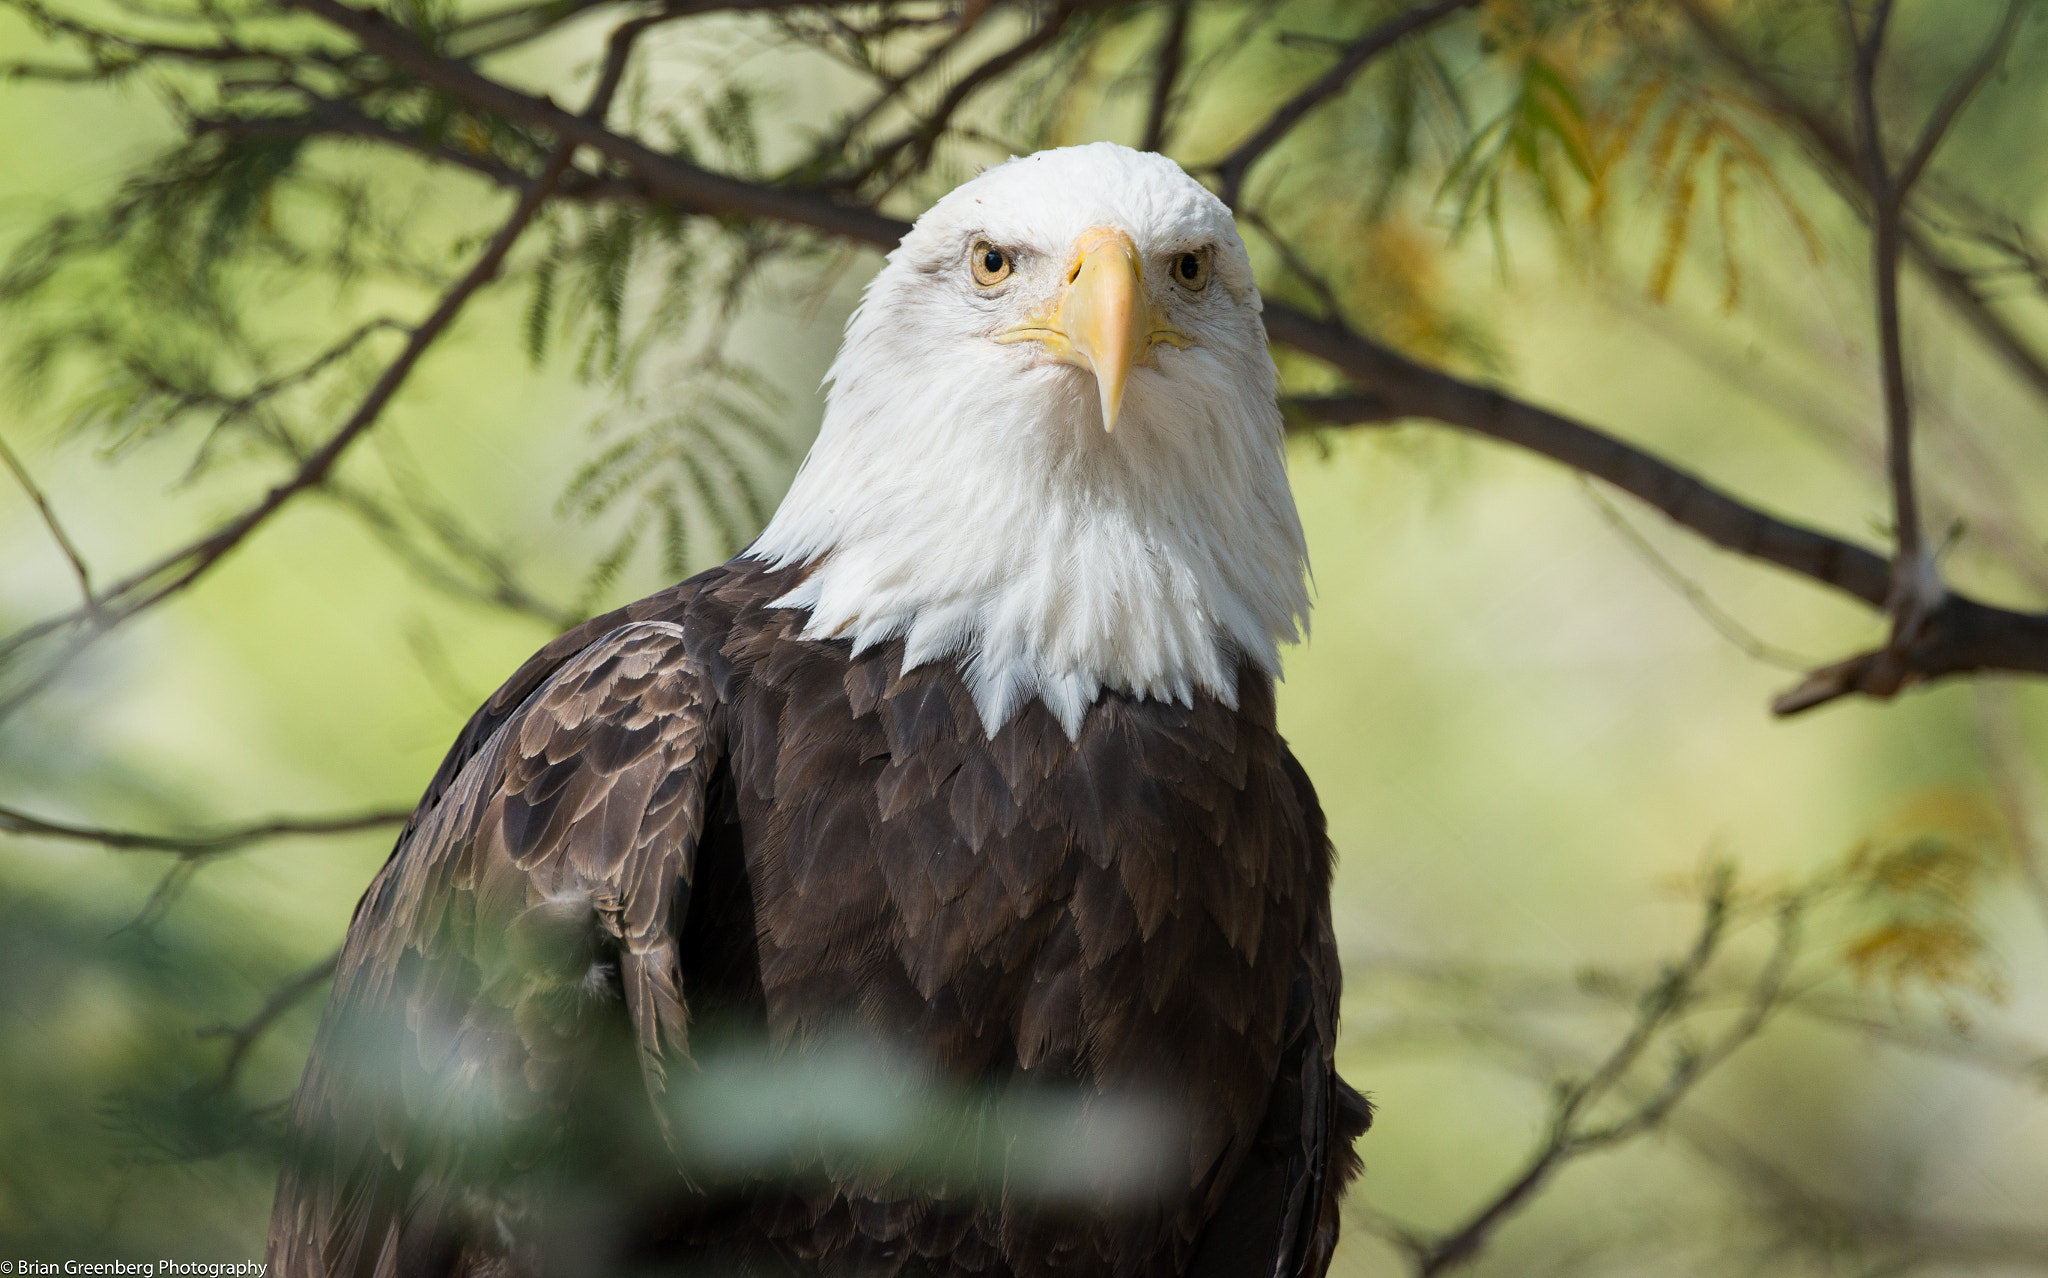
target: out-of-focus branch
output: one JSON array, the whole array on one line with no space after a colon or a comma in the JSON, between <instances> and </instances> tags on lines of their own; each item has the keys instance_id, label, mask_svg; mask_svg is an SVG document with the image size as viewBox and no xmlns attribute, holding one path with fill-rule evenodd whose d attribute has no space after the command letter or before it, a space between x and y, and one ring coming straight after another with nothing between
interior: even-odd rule
<instances>
[{"instance_id":1,"label":"out-of-focus branch","mask_svg":"<svg viewBox=\"0 0 2048 1278\"><path fill-rule=\"evenodd\" d=\"M928 163L938 142L950 126L954 115L978 92L1053 44L1063 34L1076 9L1071 0L1061 0L1029 34L987 58L959 78L927 116L875 150L859 174L843 184L849 187L860 186L873 176L885 174L907 153L908 159L884 187L883 196Z\"/></svg>"},{"instance_id":2,"label":"out-of-focus branch","mask_svg":"<svg viewBox=\"0 0 2048 1278\"><path fill-rule=\"evenodd\" d=\"M1151 92L1145 125L1141 137L1140 150L1161 151L1166 143L1169 110L1175 85L1179 77L1185 53L1187 31L1193 0L1172 0L1165 30L1153 59Z\"/></svg>"},{"instance_id":3,"label":"out-of-focus branch","mask_svg":"<svg viewBox=\"0 0 2048 1278\"><path fill-rule=\"evenodd\" d=\"M174 835L81 825L41 818L13 808L0 806L0 830L30 837L97 844L110 850L161 852L191 859L223 855L256 843L286 837L336 835L401 825L411 816L411 809L383 809L335 817L295 817L277 818L198 834Z\"/></svg>"},{"instance_id":4,"label":"out-of-focus branch","mask_svg":"<svg viewBox=\"0 0 2048 1278\"><path fill-rule=\"evenodd\" d=\"M1813 663L1762 639L1719 605L1701 584L1687 576L1647 539L1597 486L1581 474L1580 481L1603 519L1657 576L1691 606L1710 627L1753 660L1796 672L1808 669Z\"/></svg>"},{"instance_id":5,"label":"out-of-focus branch","mask_svg":"<svg viewBox=\"0 0 2048 1278\"><path fill-rule=\"evenodd\" d=\"M83 608L94 609L96 605L89 569L82 555L61 524L46 496L35 482L10 446L0 437L0 457L32 504L70 568L79 588Z\"/></svg>"},{"instance_id":6,"label":"out-of-focus branch","mask_svg":"<svg viewBox=\"0 0 2048 1278\"><path fill-rule=\"evenodd\" d=\"M1342 91L1355 75L1377 56L1411 34L1424 29L1461 10L1475 7L1481 0L1435 0L1382 23L1349 45L1334 65L1325 74L1274 111L1256 131L1215 165L1225 201L1235 207L1250 168L1279 142L1314 108Z\"/></svg>"},{"instance_id":7,"label":"out-of-focus branch","mask_svg":"<svg viewBox=\"0 0 2048 1278\"><path fill-rule=\"evenodd\" d=\"M1735 1023L1698 1049L1679 1052L1660 1082L1643 1098L1629 1101L1620 1116L1601 1123L1590 1121L1595 1110L1612 1097L1677 1018L1692 1010L1701 993L1703 977L1722 949L1734 906L1732 872L1723 867L1711 882L1697 933L1687 953L1640 995L1631 1029L1586 1078L1557 1088L1545 1135L1515 1178L1453 1228L1433 1237L1404 1230L1393 1236L1409 1253L1417 1278L1430 1278L1473 1262L1501 1224L1521 1210L1561 1167L1576 1158L1618 1145L1662 1124L1704 1076L1753 1039L1783 1002L1787 975L1797 954L1801 901L1792 897L1781 905L1773 951L1748 989L1744 1009Z\"/></svg>"},{"instance_id":8,"label":"out-of-focus branch","mask_svg":"<svg viewBox=\"0 0 2048 1278\"><path fill-rule=\"evenodd\" d=\"M1761 103L1793 126L1823 163L1821 173L1836 183L1859 214L1867 218L1873 213L1863 198L1855 145L1825 114L1787 90L1757 62L1702 0L1674 0L1711 51L1734 71ZM2048 398L2048 362L1995 310L1967 273L1952 264L1914 227L1902 224L1902 248L1949 306L1991 347L2017 376L2043 398Z\"/></svg>"},{"instance_id":9,"label":"out-of-focus branch","mask_svg":"<svg viewBox=\"0 0 2048 1278\"><path fill-rule=\"evenodd\" d=\"M1894 182L1894 199L1902 200L1915 186L1958 115L2003 57L2015 32L2021 12L2021 0L2009 0L1999 26L1979 56L1949 90L1925 123L1915 145L1901 164Z\"/></svg>"},{"instance_id":10,"label":"out-of-focus branch","mask_svg":"<svg viewBox=\"0 0 2048 1278\"><path fill-rule=\"evenodd\" d=\"M1976 725L1987 772L1997 793L2011 848L2044 922L2048 922L2048 848L2043 848L2038 805L2038 770L2031 760L2020 729L2011 689L1998 681L1985 681L1975 687Z\"/></svg>"},{"instance_id":11,"label":"out-of-focus branch","mask_svg":"<svg viewBox=\"0 0 2048 1278\"><path fill-rule=\"evenodd\" d=\"M332 977L338 966L340 951L336 950L323 960L279 985L255 1014L241 1024L220 1024L195 1031L202 1037L224 1037L230 1041L220 1072L211 1085L222 1094L232 1090L249 1053L256 1043L282 1016Z\"/></svg>"},{"instance_id":12,"label":"out-of-focus branch","mask_svg":"<svg viewBox=\"0 0 2048 1278\"><path fill-rule=\"evenodd\" d=\"M1797 1237L1818 1241L1832 1255L1839 1255L1845 1244L1862 1251L1883 1249L1904 1255L1906 1264L1880 1264L1865 1273L1902 1273L1929 1263L1960 1266L2011 1265L2038 1267L2048 1262L2048 1231L1927 1215L1905 1209L1850 1201L1819 1191L1720 1126L1693 1112L1673 1122L1670 1129L1709 1164L1725 1174L1736 1188L1760 1201L1760 1206Z\"/></svg>"}]
</instances>

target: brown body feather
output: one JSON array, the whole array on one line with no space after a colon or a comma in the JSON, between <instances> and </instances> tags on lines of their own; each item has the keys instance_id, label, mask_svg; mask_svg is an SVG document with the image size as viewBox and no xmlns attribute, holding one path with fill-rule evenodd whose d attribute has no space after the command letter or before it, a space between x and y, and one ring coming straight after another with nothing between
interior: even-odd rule
<instances>
[{"instance_id":1,"label":"brown body feather","mask_svg":"<svg viewBox=\"0 0 2048 1278\"><path fill-rule=\"evenodd\" d=\"M1311 786L1275 730L1270 679L1244 667L1235 709L1205 697L1189 707L1104 693L1072 741L1035 701L989 739L951 663L901 670L901 647L800 639L804 614L770 607L792 578L739 559L564 635L529 661L471 720L355 914L326 1018L291 1115L295 1151L280 1182L269 1244L276 1273L294 1278L650 1272L862 1273L1320 1278L1335 1240L1337 1202L1369 1111L1333 1071L1339 973L1329 918L1329 848ZM1094 1205L1040 1201L1001 1187L909 1185L886 1169L818 1165L791 1179L699 1183L677 1171L666 1128L668 1079L690 1066L690 1026L754 1028L782 1054L855 1030L897 1045L934 1081L1014 1097L1042 1087L1163 1102L1171 1147L1147 1191Z\"/></svg>"}]
</instances>

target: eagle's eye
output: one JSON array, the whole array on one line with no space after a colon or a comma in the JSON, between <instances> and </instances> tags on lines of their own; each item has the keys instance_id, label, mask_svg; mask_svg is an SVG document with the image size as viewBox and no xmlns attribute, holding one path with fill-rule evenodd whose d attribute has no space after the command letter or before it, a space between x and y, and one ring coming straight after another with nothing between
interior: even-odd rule
<instances>
[{"instance_id":1,"label":"eagle's eye","mask_svg":"<svg viewBox=\"0 0 2048 1278\"><path fill-rule=\"evenodd\" d=\"M976 240L970 249L970 262L973 277L978 286L990 287L1000 283L1009 277L1013 269L1013 262L1009 253L995 246L986 240Z\"/></svg>"},{"instance_id":2,"label":"eagle's eye","mask_svg":"<svg viewBox=\"0 0 2048 1278\"><path fill-rule=\"evenodd\" d=\"M1190 292L1201 292L1209 281L1211 249L1204 248L1182 252L1172 259L1170 270L1175 282Z\"/></svg>"}]
</instances>

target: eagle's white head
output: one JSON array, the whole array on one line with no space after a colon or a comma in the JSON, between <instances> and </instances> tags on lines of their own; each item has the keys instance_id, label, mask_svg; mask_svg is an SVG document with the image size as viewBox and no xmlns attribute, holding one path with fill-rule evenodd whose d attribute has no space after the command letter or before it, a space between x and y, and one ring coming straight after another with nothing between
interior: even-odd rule
<instances>
[{"instance_id":1,"label":"eagle's white head","mask_svg":"<svg viewBox=\"0 0 2048 1278\"><path fill-rule=\"evenodd\" d=\"M937 660L958 660L990 736L1032 697L1042 698L1072 737L1103 688L1189 703L1198 689L1233 703L1239 656L1277 675L1279 643L1294 641L1308 614L1305 542L1286 478L1275 379L1247 253L1225 205L1168 159L1105 143L1041 152L991 169L949 193L919 219L869 286L828 376L827 407L819 436L769 527L747 553L776 565L817 564L781 604L810 610L807 636L851 638L856 650L903 636L906 668Z\"/></svg>"}]
</instances>

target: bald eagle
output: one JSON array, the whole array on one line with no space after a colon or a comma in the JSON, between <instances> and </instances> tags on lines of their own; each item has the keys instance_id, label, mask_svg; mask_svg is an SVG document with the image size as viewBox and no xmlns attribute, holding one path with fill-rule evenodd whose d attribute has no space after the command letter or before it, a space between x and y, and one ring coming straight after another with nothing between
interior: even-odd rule
<instances>
[{"instance_id":1,"label":"bald eagle","mask_svg":"<svg viewBox=\"0 0 2048 1278\"><path fill-rule=\"evenodd\" d=\"M1276 384L1248 256L1224 204L1167 159L1104 143L1044 152L991 168L936 202L889 255L847 328L817 440L764 534L731 562L567 632L523 665L471 718L354 914L326 1013L296 1098L268 1243L275 1274L348 1278L666 1273L1321 1278L1370 1108L1334 1072L1340 974L1330 915L1331 852L1313 787L1275 728L1279 649L1306 624L1305 545L1285 473ZM965 1117L918 1144L981 1150L967 1161L837 1145L813 1133L736 1171L707 1164L690 1136L733 1100L697 1084L711 1035L760 1045L748 1077L772 1093L748 1112L788 1118L834 1077L776 1072L852 1032L895 1052L885 1092L939 1088ZM1050 1190L1020 1162L1044 1097L1071 1102L1054 1146L1098 1151L1086 1134L1122 1113L1139 1170Z\"/></svg>"}]
</instances>

